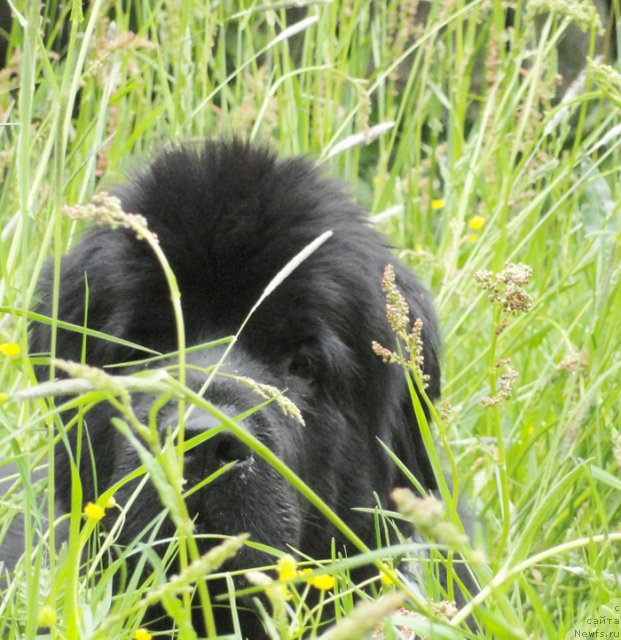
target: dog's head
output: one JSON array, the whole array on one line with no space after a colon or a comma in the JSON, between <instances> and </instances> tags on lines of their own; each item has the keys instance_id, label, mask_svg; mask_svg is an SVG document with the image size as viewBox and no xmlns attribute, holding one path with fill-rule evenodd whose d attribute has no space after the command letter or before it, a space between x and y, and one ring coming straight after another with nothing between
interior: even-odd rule
<instances>
[{"instance_id":1,"label":"dog's head","mask_svg":"<svg viewBox=\"0 0 621 640\"><path fill-rule=\"evenodd\" d=\"M370 347L373 339L389 347L396 343L385 316L385 299L380 287L384 266L394 264L398 286L407 300L412 318L422 318L425 372L430 376L429 396L439 394L438 335L430 298L413 274L387 250L385 240L365 222L363 213L336 184L324 178L307 159L277 160L270 152L240 143L208 143L198 151L179 147L165 152L118 192L125 212L143 214L173 268L180 290L188 346L235 334L273 277L297 254L327 230L332 235L267 296L253 314L206 391L203 384L222 356L222 349L204 349L188 355L188 384L230 419L243 415L241 426L288 465L367 541L373 540L373 519L351 509L374 505L374 491L387 503L389 491L399 480L398 471L379 443L381 439L426 486L435 486L413 414L408 388L401 368L383 364ZM220 420L204 408L194 407L186 422L186 471L191 487L228 462L238 462L214 482L187 498L199 533L249 533L259 541L283 548L290 544L311 555L326 556L332 532L281 475L256 452L220 426ZM93 329L165 354L176 349L176 332L168 288L160 266L147 244L127 230L96 227L62 260L58 318ZM100 406L87 415L88 441L93 450L100 491L138 465L136 452L110 424L111 410ZM56 356L101 367L131 360L141 355L128 347L101 339L87 338L62 329L57 333ZM283 413L274 401L253 413L249 411L264 400L243 380L248 378L281 390L300 409L305 426ZM58 489L68 506L71 490L67 459L79 449L73 435L59 446ZM129 540L160 507L155 496L135 502L142 515L139 527L129 517L123 537ZM95 480L90 457L83 448L80 464L85 496L93 495ZM33 328L32 351L50 351L50 329L41 323ZM176 428L176 407L170 402L159 409L158 424L162 432ZM41 313L52 315L52 269L43 277ZM147 420L154 398L135 397L136 414Z\"/></svg>"}]
</instances>

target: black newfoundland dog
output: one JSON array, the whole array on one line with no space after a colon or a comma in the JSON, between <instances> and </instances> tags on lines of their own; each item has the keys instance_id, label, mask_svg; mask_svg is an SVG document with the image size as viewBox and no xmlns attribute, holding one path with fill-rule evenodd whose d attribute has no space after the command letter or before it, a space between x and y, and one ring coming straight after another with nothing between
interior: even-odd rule
<instances>
[{"instance_id":1,"label":"black newfoundland dog","mask_svg":"<svg viewBox=\"0 0 621 640\"><path fill-rule=\"evenodd\" d=\"M385 265L393 264L397 283L409 305L411 317L423 319L424 371L430 376L429 397L439 396L438 331L430 297L410 270L390 253L385 239L368 225L364 212L333 182L324 178L309 160L298 158L279 160L270 151L240 142L207 142L201 149L175 148L166 151L117 193L124 211L144 215L179 282L188 347L235 334L274 276L298 253L327 230L333 234L261 302L203 396L232 419L264 401L236 375L281 389L302 413L305 426L286 416L274 402L242 418L241 425L297 473L369 546L376 546L374 518L357 507L374 508L377 496L386 507L393 487L408 484L380 443L385 444L428 489L436 486L417 425L402 368L385 364L371 349L372 340L391 347L396 342L387 321L381 282ZM161 267L147 243L128 229L96 227L62 260L58 319L124 340L124 344L65 330L57 331L55 356L99 367L140 360L145 354L126 345L131 342L166 355L177 350L177 334L170 293ZM190 488L223 465L237 461L224 475L187 498L197 534L250 534L251 540L318 559L329 557L333 537L339 550L347 541L264 460L226 431L185 453L185 474ZM78 465L85 503L141 465L136 452L110 422L114 411L103 403L87 414L79 443L75 427L57 448L57 499L66 510L71 505L71 460ZM162 509L154 488L147 483L129 511L117 542L129 544ZM201 349L187 354L187 385L198 392L223 353L223 347ZM273 557L246 545L226 567L236 569L274 563ZM186 440L220 425L209 413L195 409L186 420ZM32 336L32 353L50 353L50 326L35 324ZM177 404L171 401L157 410L161 435L177 426ZM40 312L52 316L52 268L42 282ZM155 399L144 394L134 397L136 415L146 421ZM117 492L116 499L122 506L136 487L135 481ZM244 634L253 639L260 636L259 627L247 620ZM174 526L165 521L159 533L163 537L174 535ZM110 371L126 373L140 369L135 365ZM149 367L172 365L175 358L155 364ZM217 619L221 630L229 627L225 619Z\"/></svg>"}]
</instances>

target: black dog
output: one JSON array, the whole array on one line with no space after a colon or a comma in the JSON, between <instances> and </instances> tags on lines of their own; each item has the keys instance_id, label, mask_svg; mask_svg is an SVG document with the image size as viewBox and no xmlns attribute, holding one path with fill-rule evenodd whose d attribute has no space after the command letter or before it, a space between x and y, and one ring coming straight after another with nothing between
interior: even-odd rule
<instances>
[{"instance_id":1,"label":"black dog","mask_svg":"<svg viewBox=\"0 0 621 640\"><path fill-rule=\"evenodd\" d=\"M268 150L236 142L207 142L202 149L176 148L165 152L118 193L125 211L144 215L175 272L179 287L189 346L234 334L273 277L294 256L326 230L334 233L258 306L221 370L281 388L302 412L305 427L284 415L274 402L245 418L241 424L302 478L369 546L375 546L374 518L353 508L375 506L374 491L387 507L391 488L407 483L378 441L388 446L428 489L436 486L418 429L401 367L386 365L371 349L373 339L387 346L396 344L385 316L385 297L380 288L384 266L394 264L398 286L407 300L412 317L423 320L424 363L431 397L439 396L438 332L430 298L413 274L388 251L385 239L367 225L363 211L306 159L277 160ZM59 319L93 329L165 354L177 347L170 295L160 266L147 244L129 230L97 226L62 260ZM226 462L239 461L216 482L193 494L187 503L198 533L229 534L249 532L252 539L281 549L295 548L316 559L328 557L333 536L339 549L346 542L272 467L226 432L186 453L186 474L190 487ZM71 494L70 460L77 457L86 502L141 464L134 450L109 422L113 411L101 404L86 416L88 441L76 442L76 429L57 447L57 499L69 510ZM85 338L80 333L59 330L55 356L80 361L99 367L143 358L145 354L103 339ZM204 395L231 418L262 402L253 390L230 377L216 376ZM129 544L161 510L154 488L147 485L129 513L118 540ZM219 347L188 355L188 386L198 391L223 351ZM186 440L220 424L210 414L194 410L186 422ZM250 568L274 560L246 546L226 568ZM38 323L32 331L32 353L50 352L50 328ZM52 316L52 268L43 276L41 313ZM158 420L162 432L176 427L176 405L162 407ZM154 399L144 395L135 398L135 411L145 421ZM121 489L115 499L123 505L136 484ZM173 535L173 524L163 524L161 536Z\"/></svg>"}]
</instances>

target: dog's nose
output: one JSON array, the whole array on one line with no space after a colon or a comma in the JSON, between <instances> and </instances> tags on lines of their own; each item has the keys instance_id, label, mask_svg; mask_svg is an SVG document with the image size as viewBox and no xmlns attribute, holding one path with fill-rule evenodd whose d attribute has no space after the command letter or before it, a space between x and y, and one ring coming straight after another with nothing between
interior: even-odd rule
<instances>
[{"instance_id":1,"label":"dog's nose","mask_svg":"<svg viewBox=\"0 0 621 640\"><path fill-rule=\"evenodd\" d=\"M208 475L224 465L233 462L244 462L251 457L252 451L229 430L224 429L187 452L186 457L190 470L195 474ZM222 425L221 420L205 412L194 412L187 420L185 426L185 440L188 441L195 437ZM227 411L227 415L235 415L235 410ZM244 426L242 421L239 426Z\"/></svg>"}]
</instances>

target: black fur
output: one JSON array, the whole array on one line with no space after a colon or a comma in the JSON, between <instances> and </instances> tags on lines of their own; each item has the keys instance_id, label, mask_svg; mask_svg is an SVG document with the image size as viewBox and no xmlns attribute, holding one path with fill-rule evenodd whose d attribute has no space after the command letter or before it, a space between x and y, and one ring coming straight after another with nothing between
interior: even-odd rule
<instances>
[{"instance_id":1,"label":"black fur","mask_svg":"<svg viewBox=\"0 0 621 640\"><path fill-rule=\"evenodd\" d=\"M334 234L263 301L243 332L224 369L283 389L304 414L305 428L284 416L274 403L246 418L242 424L292 468L371 546L375 545L373 517L351 509L375 506L374 491L388 507L391 488L406 483L377 440L384 441L428 489L436 486L413 413L404 375L399 367L384 364L371 349L373 339L390 347L395 341L385 317L385 299L380 287L384 266L392 262L413 316L423 319L425 369L430 376L430 396L439 396L438 333L430 297L415 277L388 249L384 238L368 225L363 211L306 159L277 160L269 151L239 142L208 142L199 150L178 147L164 153L118 193L125 211L145 215L178 278L189 346L234 334L271 279L299 251L327 229ZM160 267L146 243L126 230L95 227L62 261L59 318L81 326L86 316L88 327L164 353L177 349L169 292ZM229 459L242 460L222 478L189 499L190 514L197 517L197 533L235 534L248 531L253 539L286 550L289 545L316 559L328 557L333 535L341 546L345 541L266 463L240 446L231 436L224 435L187 453L186 472L191 485ZM86 416L90 443L95 452L97 488L89 456L83 453L79 462L85 502L139 465L135 452L109 422L112 410L101 405ZM238 382L217 375L205 396L228 415L235 416L261 402L259 396ZM148 486L129 514L118 542L128 544L161 509L153 488ZM85 362L100 367L145 356L106 340L86 340ZM69 509L71 490L69 459L78 450L73 429L69 449L61 443L56 459L58 500ZM189 356L189 385L197 391L206 378L199 370L215 363L223 351L210 349ZM55 356L80 362L83 350L83 335L59 330ZM243 568L274 561L247 547L230 563L229 568ZM37 323L32 332L32 353L50 352L50 327ZM40 313L52 315L52 268L47 269L41 288ZM194 410L187 423L189 436L217 425L209 415ZM171 404L159 411L162 431L175 426L176 407ZM136 412L145 419L153 398L135 397ZM133 484L115 496L122 505ZM165 525L161 535L173 534L172 525ZM84 309L85 283L88 287L88 310Z\"/></svg>"}]
</instances>

